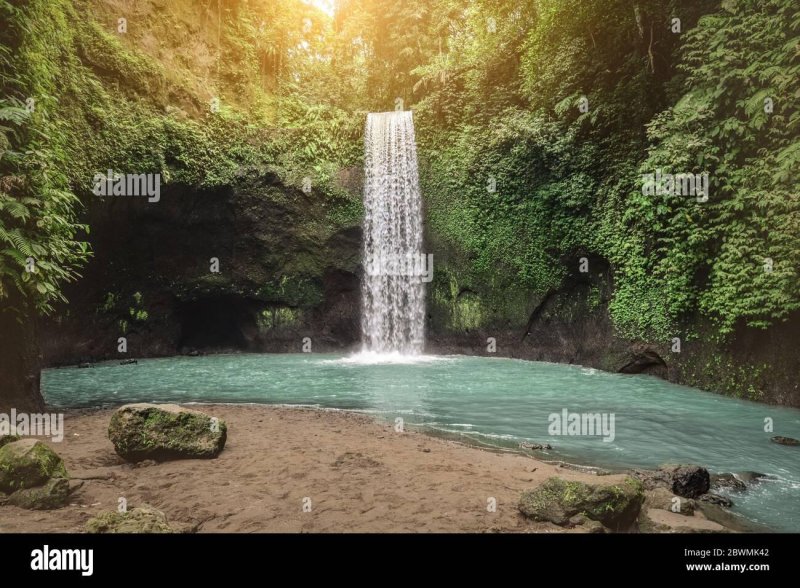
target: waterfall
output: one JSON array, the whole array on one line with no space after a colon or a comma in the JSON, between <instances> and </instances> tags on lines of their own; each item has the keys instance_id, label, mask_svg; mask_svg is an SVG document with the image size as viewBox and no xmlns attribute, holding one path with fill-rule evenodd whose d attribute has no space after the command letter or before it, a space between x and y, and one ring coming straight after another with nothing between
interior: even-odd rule
<instances>
[{"instance_id":1,"label":"waterfall","mask_svg":"<svg viewBox=\"0 0 800 588\"><path fill-rule=\"evenodd\" d=\"M425 282L430 281L432 257L422 254L422 216L414 129L411 111L368 114L365 133L364 240L364 278L362 284L362 340L365 352L419 354L424 346Z\"/></svg>"}]
</instances>

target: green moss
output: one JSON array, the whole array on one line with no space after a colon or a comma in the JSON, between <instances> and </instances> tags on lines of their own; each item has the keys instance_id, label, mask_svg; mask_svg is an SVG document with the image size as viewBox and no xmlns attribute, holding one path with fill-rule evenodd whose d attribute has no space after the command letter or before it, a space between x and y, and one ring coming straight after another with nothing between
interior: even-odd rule
<instances>
[{"instance_id":1,"label":"green moss","mask_svg":"<svg viewBox=\"0 0 800 588\"><path fill-rule=\"evenodd\" d=\"M274 329L289 328L297 327L301 322L301 310L289 307L274 307L262 311L259 315L257 323L259 328L262 332Z\"/></svg>"},{"instance_id":2,"label":"green moss","mask_svg":"<svg viewBox=\"0 0 800 588\"><path fill-rule=\"evenodd\" d=\"M257 297L265 301L281 303L295 307L315 307L323 301L323 293L321 283L317 278L306 275L284 275L277 279L265 284L257 291Z\"/></svg>"},{"instance_id":3,"label":"green moss","mask_svg":"<svg viewBox=\"0 0 800 588\"><path fill-rule=\"evenodd\" d=\"M453 305L451 327L456 330L473 330L483 325L485 320L481 303L477 297L472 295L466 295L458 298Z\"/></svg>"},{"instance_id":4,"label":"green moss","mask_svg":"<svg viewBox=\"0 0 800 588\"><path fill-rule=\"evenodd\" d=\"M644 500L644 491L640 482L628 478L620 485L590 485L579 482L566 481L552 476L536 489L524 492L520 497L519 508L524 515L540 521L549 521L559 525L567 525L572 517L581 514L590 519L597 521L614 530L622 530L632 525Z\"/></svg>"},{"instance_id":5,"label":"green moss","mask_svg":"<svg viewBox=\"0 0 800 588\"><path fill-rule=\"evenodd\" d=\"M51 478L67 478L67 472L62 459L51 449L41 441L30 439L23 440L5 444L0 449L0 491L9 493L17 490L39 486Z\"/></svg>"},{"instance_id":6,"label":"green moss","mask_svg":"<svg viewBox=\"0 0 800 588\"><path fill-rule=\"evenodd\" d=\"M119 455L133 461L149 459L205 458L216 457L223 448L227 437L227 427L224 421L214 419L202 413L169 407L131 405L123 407L113 414L109 427L109 437Z\"/></svg>"},{"instance_id":7,"label":"green moss","mask_svg":"<svg viewBox=\"0 0 800 588\"><path fill-rule=\"evenodd\" d=\"M164 513L147 506L142 506L123 513L107 511L103 512L87 521L86 526L87 531L91 533L170 533L174 532L168 523Z\"/></svg>"}]
</instances>

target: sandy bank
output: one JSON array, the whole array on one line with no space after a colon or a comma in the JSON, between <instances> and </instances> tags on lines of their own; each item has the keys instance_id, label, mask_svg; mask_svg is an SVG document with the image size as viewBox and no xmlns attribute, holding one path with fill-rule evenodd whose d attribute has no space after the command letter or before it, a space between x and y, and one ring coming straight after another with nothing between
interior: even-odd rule
<instances>
[{"instance_id":1,"label":"sandy bank","mask_svg":"<svg viewBox=\"0 0 800 588\"><path fill-rule=\"evenodd\" d=\"M86 521L103 510L116 510L119 497L126 497L129 509L145 503L163 511L172 525L187 531L221 532L583 532L527 520L516 510L519 494L556 475L568 480L613 484L623 480L621 475L601 476L572 471L516 454L499 454L410 431L397 433L391 425L353 413L267 406L206 405L198 408L227 421L229 434L226 448L217 459L176 461L130 465L116 455L106 433L112 410L70 412L65 419L65 440L51 445L64 459L71 477L83 479L83 486L72 495L70 506L54 511L29 511L10 506L0 506L0 532L83 532ZM682 523L699 529L718 530L720 526L693 516ZM496 512L487 511L490 497L496 499ZM303 512L305 498L310 498L311 512Z\"/></svg>"}]
</instances>

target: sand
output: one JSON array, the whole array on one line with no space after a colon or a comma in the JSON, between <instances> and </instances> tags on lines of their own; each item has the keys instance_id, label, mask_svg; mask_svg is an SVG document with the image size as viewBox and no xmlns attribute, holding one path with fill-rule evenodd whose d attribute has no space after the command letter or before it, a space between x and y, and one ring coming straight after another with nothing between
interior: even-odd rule
<instances>
[{"instance_id":1,"label":"sand","mask_svg":"<svg viewBox=\"0 0 800 588\"><path fill-rule=\"evenodd\" d=\"M130 465L116 455L106 433L112 410L68 412L65 418L65 439L59 443L47 442L63 457L70 476L84 483L71 497L71 505L54 511L29 511L6 505L0 507L0 532L85 532L85 522L102 511L116 510L120 496L126 498L128 510L145 503L164 512L172 526L184 532L582 532L582 528L569 529L525 519L517 510L518 495L552 476L592 483L615 484L624 479L622 475L599 476L544 463L526 455L492 452L412 431L397 433L392 425L353 413L287 407L209 405L194 407L228 422L228 442L218 458L210 460L187 460ZM496 499L496 513L487 509L491 498Z\"/></svg>"}]
</instances>

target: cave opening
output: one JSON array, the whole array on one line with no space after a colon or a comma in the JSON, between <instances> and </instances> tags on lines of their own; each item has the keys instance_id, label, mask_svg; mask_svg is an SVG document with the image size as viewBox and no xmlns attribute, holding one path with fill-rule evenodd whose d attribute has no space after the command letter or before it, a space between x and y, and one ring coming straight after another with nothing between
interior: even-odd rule
<instances>
[{"instance_id":1,"label":"cave opening","mask_svg":"<svg viewBox=\"0 0 800 588\"><path fill-rule=\"evenodd\" d=\"M184 350L244 350L249 348L256 328L256 315L248 301L234 296L223 295L180 303L177 314L180 322L180 332L178 348Z\"/></svg>"}]
</instances>

